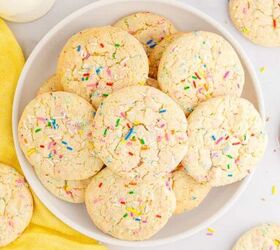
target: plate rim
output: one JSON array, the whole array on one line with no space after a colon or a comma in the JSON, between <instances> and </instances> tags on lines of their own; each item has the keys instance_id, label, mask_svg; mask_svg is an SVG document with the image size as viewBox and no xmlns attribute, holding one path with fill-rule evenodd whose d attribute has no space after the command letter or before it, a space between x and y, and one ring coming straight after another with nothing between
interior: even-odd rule
<instances>
[{"instance_id":1,"label":"plate rim","mask_svg":"<svg viewBox=\"0 0 280 250\"><path fill-rule=\"evenodd\" d=\"M17 86L15 91L12 112L12 128L13 136L17 157L22 170L30 186L36 195L45 206L59 219L70 227L87 236L103 243L119 246L132 247L139 247L158 246L167 244L184 239L193 235L205 228L224 215L245 190L252 177L254 172L244 179L230 200L213 215L201 223L189 230L183 232L176 235L167 237L163 239L148 240L142 241L130 241L120 240L107 235L100 230L100 233L90 232L76 224L65 216L43 196L39 189L32 187L36 187L31 173L25 165L23 158L24 157L19 146L17 129L20 94L24 84L24 80L31 65L34 59L43 46L49 41L57 31L62 29L64 25L68 24L74 19L90 9L94 9L98 7L105 6L122 2L152 2L161 3L179 8L192 13L214 26L233 46L245 64L252 79L252 83L254 87L256 94L258 109L263 120L265 116L264 101L261 91L259 80L255 69L242 47L239 43L220 23L210 16L196 8L186 3L175 1L177 0L98 0L98 1L88 4L65 17L45 34L32 51L26 62L19 78Z\"/></svg>"}]
</instances>

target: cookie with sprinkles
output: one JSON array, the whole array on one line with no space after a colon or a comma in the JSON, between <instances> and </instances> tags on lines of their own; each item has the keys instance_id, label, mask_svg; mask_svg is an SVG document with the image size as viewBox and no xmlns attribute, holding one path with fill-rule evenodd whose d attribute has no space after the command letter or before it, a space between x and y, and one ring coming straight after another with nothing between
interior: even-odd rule
<instances>
[{"instance_id":1,"label":"cookie with sprinkles","mask_svg":"<svg viewBox=\"0 0 280 250\"><path fill-rule=\"evenodd\" d=\"M158 70L158 81L161 89L175 100L183 109L187 115L191 113L196 106L201 102L213 97L227 95L240 96L244 85L244 73L242 65L237 54L230 44L222 37L214 33L202 31L197 31L183 34L175 39L165 50L161 58Z\"/></svg>"},{"instance_id":2,"label":"cookie with sprinkles","mask_svg":"<svg viewBox=\"0 0 280 250\"><path fill-rule=\"evenodd\" d=\"M188 118L189 128L188 126L189 146L188 153L184 158L182 163L187 173L200 182L208 181L213 186L219 186L226 185L241 180L251 172L262 157L265 150L267 138L264 129L264 123L259 114L252 104L247 100L242 98L229 96L223 97L216 97L200 104L191 114Z\"/></svg>"},{"instance_id":3,"label":"cookie with sprinkles","mask_svg":"<svg viewBox=\"0 0 280 250\"><path fill-rule=\"evenodd\" d=\"M15 169L4 164L0 163L0 247L6 246L20 236L30 222L33 212L33 201L31 193L28 188L28 186L23 176L20 175Z\"/></svg>"},{"instance_id":4,"label":"cookie with sprinkles","mask_svg":"<svg viewBox=\"0 0 280 250\"><path fill-rule=\"evenodd\" d=\"M43 93L59 91L63 91L63 89L62 85L60 81L60 79L57 75L53 75L43 83L39 89L37 93L37 95L43 94Z\"/></svg>"},{"instance_id":5,"label":"cookie with sprinkles","mask_svg":"<svg viewBox=\"0 0 280 250\"><path fill-rule=\"evenodd\" d=\"M155 79L157 79L158 67L160 62L161 56L162 58L163 53L170 43L174 41L177 38L184 34L183 32L179 32L175 33L165 37L151 52L149 56L149 76Z\"/></svg>"},{"instance_id":6,"label":"cookie with sprinkles","mask_svg":"<svg viewBox=\"0 0 280 250\"><path fill-rule=\"evenodd\" d=\"M136 38L119 28L107 26L105 27L100 27L87 29L80 32L71 37L66 44L63 49L58 60L57 73L61 78L61 82L65 91L75 93L92 103L96 109L102 100L114 91L130 85L144 84L148 76L148 61L147 56L143 48Z\"/></svg>"},{"instance_id":7,"label":"cookie with sprinkles","mask_svg":"<svg viewBox=\"0 0 280 250\"><path fill-rule=\"evenodd\" d=\"M51 177L63 180L81 180L91 177L101 169L103 165L102 161L96 156L92 142L93 124L93 120L95 113L94 108L86 101L82 98L74 94L65 92L49 92L38 96L29 103L25 108L20 119L18 127L18 134L20 146L31 165L35 166L40 173L48 175Z\"/></svg>"},{"instance_id":8,"label":"cookie with sprinkles","mask_svg":"<svg viewBox=\"0 0 280 250\"><path fill-rule=\"evenodd\" d=\"M91 180L91 178L89 178L82 180L67 180L57 179L50 176L46 174L42 174L36 167L35 171L39 179L46 189L58 198L65 201L72 203L83 203L85 200L85 191Z\"/></svg>"},{"instance_id":9,"label":"cookie with sprinkles","mask_svg":"<svg viewBox=\"0 0 280 250\"><path fill-rule=\"evenodd\" d=\"M278 250L280 246L280 226L275 224L264 224L255 227L251 229L242 235L235 244L232 250Z\"/></svg>"},{"instance_id":10,"label":"cookie with sprinkles","mask_svg":"<svg viewBox=\"0 0 280 250\"><path fill-rule=\"evenodd\" d=\"M236 28L247 38L253 42L260 45L268 47L280 47L280 0L229 0L229 11L231 19Z\"/></svg>"},{"instance_id":11,"label":"cookie with sprinkles","mask_svg":"<svg viewBox=\"0 0 280 250\"><path fill-rule=\"evenodd\" d=\"M106 168L93 177L92 181L86 190L86 197L85 202L87 210L94 224L105 233L109 234L119 239L128 240L144 240L150 238L160 230L167 222L172 215L176 204L175 196L171 188L171 180L167 178L159 178L153 181L146 183L138 183L134 181L129 181L114 174L109 168Z\"/></svg>"},{"instance_id":12,"label":"cookie with sprinkles","mask_svg":"<svg viewBox=\"0 0 280 250\"><path fill-rule=\"evenodd\" d=\"M193 209L199 206L206 197L210 190L211 190L211 186L208 182L200 183L195 180L185 172L184 168L180 165L173 173L172 171L172 176L173 184L172 188L175 194L176 198L176 208L174 212L174 214L180 214Z\"/></svg>"},{"instance_id":13,"label":"cookie with sprinkles","mask_svg":"<svg viewBox=\"0 0 280 250\"><path fill-rule=\"evenodd\" d=\"M150 54L153 49L157 46L159 42L167 36L176 32L176 29L170 20L165 17L149 12L139 12L127 16L122 18L113 25L127 31L134 36L141 42L145 49L148 55Z\"/></svg>"},{"instance_id":14,"label":"cookie with sprinkles","mask_svg":"<svg viewBox=\"0 0 280 250\"><path fill-rule=\"evenodd\" d=\"M97 111L94 121L93 141L98 156L101 158L105 165L116 173L127 178L134 179L153 179L166 174L175 169L183 158L187 151L187 121L183 111L180 108L172 99L157 89L147 86L132 86L120 90L114 93L104 100Z\"/></svg>"}]
</instances>

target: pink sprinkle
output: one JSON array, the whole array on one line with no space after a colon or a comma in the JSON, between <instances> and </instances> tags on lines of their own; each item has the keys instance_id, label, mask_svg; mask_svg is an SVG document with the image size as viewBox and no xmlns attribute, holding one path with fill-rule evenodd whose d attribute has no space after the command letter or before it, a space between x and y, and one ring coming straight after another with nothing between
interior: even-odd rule
<instances>
[{"instance_id":1,"label":"pink sprinkle","mask_svg":"<svg viewBox=\"0 0 280 250\"><path fill-rule=\"evenodd\" d=\"M243 8L243 14L245 14L246 16L247 12L247 8Z\"/></svg>"},{"instance_id":2,"label":"pink sprinkle","mask_svg":"<svg viewBox=\"0 0 280 250\"><path fill-rule=\"evenodd\" d=\"M85 86L90 87L96 87L98 85L95 83L90 83L92 84L88 84Z\"/></svg>"},{"instance_id":3,"label":"pink sprinkle","mask_svg":"<svg viewBox=\"0 0 280 250\"><path fill-rule=\"evenodd\" d=\"M121 112L120 114L123 118L127 118L126 117L124 112Z\"/></svg>"},{"instance_id":4,"label":"pink sprinkle","mask_svg":"<svg viewBox=\"0 0 280 250\"><path fill-rule=\"evenodd\" d=\"M160 128L163 128L165 125L163 122L160 126Z\"/></svg>"},{"instance_id":5,"label":"pink sprinkle","mask_svg":"<svg viewBox=\"0 0 280 250\"><path fill-rule=\"evenodd\" d=\"M127 143L128 146L131 146L132 144L131 140L130 142L129 140Z\"/></svg>"},{"instance_id":6,"label":"pink sprinkle","mask_svg":"<svg viewBox=\"0 0 280 250\"><path fill-rule=\"evenodd\" d=\"M109 77L113 76L112 75L112 73L110 69L110 68L107 67L106 72Z\"/></svg>"},{"instance_id":7,"label":"pink sprinkle","mask_svg":"<svg viewBox=\"0 0 280 250\"><path fill-rule=\"evenodd\" d=\"M223 139L223 137L220 137L215 143L216 145L220 143Z\"/></svg>"},{"instance_id":8,"label":"pink sprinkle","mask_svg":"<svg viewBox=\"0 0 280 250\"><path fill-rule=\"evenodd\" d=\"M25 184L25 183L24 179L17 179L16 182L18 184Z\"/></svg>"},{"instance_id":9,"label":"pink sprinkle","mask_svg":"<svg viewBox=\"0 0 280 250\"><path fill-rule=\"evenodd\" d=\"M168 142L170 138L168 134L167 133L165 134L165 138Z\"/></svg>"},{"instance_id":10,"label":"pink sprinkle","mask_svg":"<svg viewBox=\"0 0 280 250\"><path fill-rule=\"evenodd\" d=\"M59 155L60 160L63 156L64 155Z\"/></svg>"},{"instance_id":11,"label":"pink sprinkle","mask_svg":"<svg viewBox=\"0 0 280 250\"><path fill-rule=\"evenodd\" d=\"M81 58L83 59L88 59L90 55L88 52L84 57Z\"/></svg>"},{"instance_id":12,"label":"pink sprinkle","mask_svg":"<svg viewBox=\"0 0 280 250\"><path fill-rule=\"evenodd\" d=\"M157 136L157 142L161 142L162 137L161 136Z\"/></svg>"},{"instance_id":13,"label":"pink sprinkle","mask_svg":"<svg viewBox=\"0 0 280 250\"><path fill-rule=\"evenodd\" d=\"M49 149L55 145L56 143L53 141L51 141L48 145L48 149Z\"/></svg>"},{"instance_id":14,"label":"pink sprinkle","mask_svg":"<svg viewBox=\"0 0 280 250\"><path fill-rule=\"evenodd\" d=\"M207 236L213 236L213 233L208 233L210 232L206 233Z\"/></svg>"},{"instance_id":15,"label":"pink sprinkle","mask_svg":"<svg viewBox=\"0 0 280 250\"><path fill-rule=\"evenodd\" d=\"M47 120L45 118L41 117L37 117L37 120L40 121L45 122Z\"/></svg>"},{"instance_id":16,"label":"pink sprinkle","mask_svg":"<svg viewBox=\"0 0 280 250\"><path fill-rule=\"evenodd\" d=\"M143 221L142 219L142 223L147 223L147 220L145 220Z\"/></svg>"},{"instance_id":17,"label":"pink sprinkle","mask_svg":"<svg viewBox=\"0 0 280 250\"><path fill-rule=\"evenodd\" d=\"M8 223L8 225L14 228L14 224L12 220L9 220Z\"/></svg>"},{"instance_id":18,"label":"pink sprinkle","mask_svg":"<svg viewBox=\"0 0 280 250\"><path fill-rule=\"evenodd\" d=\"M230 72L228 71L225 73L223 78L226 79L228 76Z\"/></svg>"}]
</instances>

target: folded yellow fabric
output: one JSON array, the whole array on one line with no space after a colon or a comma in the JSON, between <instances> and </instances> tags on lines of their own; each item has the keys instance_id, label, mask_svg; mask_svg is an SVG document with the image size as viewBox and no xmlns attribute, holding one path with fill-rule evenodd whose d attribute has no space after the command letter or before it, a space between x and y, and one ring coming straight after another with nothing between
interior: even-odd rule
<instances>
[{"instance_id":1,"label":"folded yellow fabric","mask_svg":"<svg viewBox=\"0 0 280 250\"><path fill-rule=\"evenodd\" d=\"M20 172L22 172L18 163L13 143L12 132L12 124L11 120L12 112L12 105L14 93L19 75L24 64L24 57L22 51L12 33L4 22L0 18L0 162L13 166ZM31 223L24 233L16 241L5 247L1 248L7 250L37 250L41 249L48 250L102 250L107 249L100 245L95 241L84 236L68 227L55 217L45 208L33 193L34 201L34 214Z\"/></svg>"}]
</instances>

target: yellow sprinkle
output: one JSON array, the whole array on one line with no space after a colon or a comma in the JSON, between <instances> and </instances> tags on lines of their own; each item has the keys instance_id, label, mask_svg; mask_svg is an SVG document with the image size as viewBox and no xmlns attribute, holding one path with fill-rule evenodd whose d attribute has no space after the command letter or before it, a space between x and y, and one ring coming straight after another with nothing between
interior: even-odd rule
<instances>
[{"instance_id":1,"label":"yellow sprinkle","mask_svg":"<svg viewBox=\"0 0 280 250\"><path fill-rule=\"evenodd\" d=\"M276 195L277 193L277 189L275 185L273 185L272 188L272 195Z\"/></svg>"},{"instance_id":2,"label":"yellow sprinkle","mask_svg":"<svg viewBox=\"0 0 280 250\"><path fill-rule=\"evenodd\" d=\"M27 152L27 156L29 156L36 152L36 149L34 148L30 148Z\"/></svg>"},{"instance_id":3,"label":"yellow sprinkle","mask_svg":"<svg viewBox=\"0 0 280 250\"><path fill-rule=\"evenodd\" d=\"M264 66L262 67L260 67L259 71L261 72L259 73L264 73L266 69Z\"/></svg>"},{"instance_id":4,"label":"yellow sprinkle","mask_svg":"<svg viewBox=\"0 0 280 250\"><path fill-rule=\"evenodd\" d=\"M274 241L274 245L278 247L280 245L280 241L276 239Z\"/></svg>"},{"instance_id":5,"label":"yellow sprinkle","mask_svg":"<svg viewBox=\"0 0 280 250\"><path fill-rule=\"evenodd\" d=\"M134 125L139 125L141 122L139 120L135 120L134 123Z\"/></svg>"},{"instance_id":6,"label":"yellow sprinkle","mask_svg":"<svg viewBox=\"0 0 280 250\"><path fill-rule=\"evenodd\" d=\"M82 130L78 130L78 134L80 135L83 135L84 133L84 131Z\"/></svg>"},{"instance_id":7,"label":"yellow sprinkle","mask_svg":"<svg viewBox=\"0 0 280 250\"><path fill-rule=\"evenodd\" d=\"M245 27L244 28L243 26L242 31L244 34L248 34L249 33L249 29Z\"/></svg>"},{"instance_id":8,"label":"yellow sprinkle","mask_svg":"<svg viewBox=\"0 0 280 250\"><path fill-rule=\"evenodd\" d=\"M91 150L92 149L93 150L94 149L94 145L93 142L89 141L88 142Z\"/></svg>"},{"instance_id":9,"label":"yellow sprinkle","mask_svg":"<svg viewBox=\"0 0 280 250\"><path fill-rule=\"evenodd\" d=\"M139 216L143 214L139 211L131 207L129 207L125 209L127 210L127 211L132 213L136 216Z\"/></svg>"},{"instance_id":10,"label":"yellow sprinkle","mask_svg":"<svg viewBox=\"0 0 280 250\"><path fill-rule=\"evenodd\" d=\"M210 233L214 233L216 231L212 228L207 228L207 231Z\"/></svg>"},{"instance_id":11,"label":"yellow sprinkle","mask_svg":"<svg viewBox=\"0 0 280 250\"><path fill-rule=\"evenodd\" d=\"M140 85L146 85L146 81L141 81L137 83Z\"/></svg>"}]
</instances>

